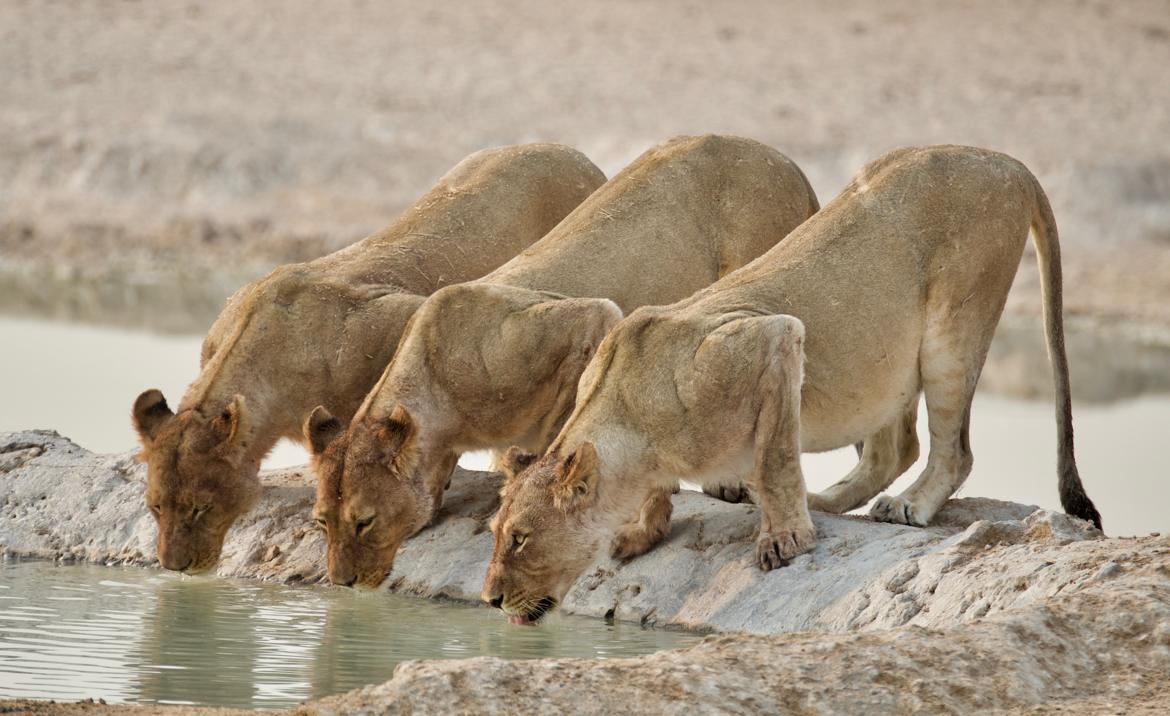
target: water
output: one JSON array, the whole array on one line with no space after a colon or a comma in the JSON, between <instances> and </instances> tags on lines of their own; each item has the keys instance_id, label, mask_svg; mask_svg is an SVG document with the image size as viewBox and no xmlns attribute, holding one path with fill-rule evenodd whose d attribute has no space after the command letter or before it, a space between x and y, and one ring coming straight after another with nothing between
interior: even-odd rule
<instances>
[{"instance_id":1,"label":"water","mask_svg":"<svg viewBox=\"0 0 1170 716\"><path fill-rule=\"evenodd\" d=\"M0 431L50 426L94 452L121 452L137 442L128 417L132 399L146 387L158 387L175 402L197 373L200 338L165 336L107 328L5 318L0 318L0 335L5 338L0 373ZM1076 442L1079 464L1089 493L1100 509L1109 535L1129 535L1170 530L1169 474L1159 448L1170 425L1170 394L1160 392L1111 403L1075 402ZM1023 401L980 392L973 408L972 434L975 468L959 495L992 497L1059 509L1055 481L1055 424L1049 400ZM802 461L810 490L823 489L847 473L856 459L851 448L820 455L805 455ZM301 446L282 442L264 463L266 468L305 464L307 455ZM896 492L910 485L925 464L926 412L920 409L919 431L925 457L891 488ZM1081 382L1108 385L1108 362L1097 365ZM460 464L470 468L485 469L487 453L466 454ZM1041 379L1049 381L1042 343L1038 343ZM1078 361L1081 366L1091 363L1086 355Z\"/></svg>"},{"instance_id":2,"label":"water","mask_svg":"<svg viewBox=\"0 0 1170 716\"><path fill-rule=\"evenodd\" d=\"M489 655L510 659L561 657L617 657L634 656L695 643L699 635L555 614L537 627L509 626L495 609L327 587L289 587L250 581L188 577L142 569L30 562L0 563L0 698L104 699L108 701L204 704L256 708L276 708L390 679L395 665L407 659L450 659Z\"/></svg>"}]
</instances>

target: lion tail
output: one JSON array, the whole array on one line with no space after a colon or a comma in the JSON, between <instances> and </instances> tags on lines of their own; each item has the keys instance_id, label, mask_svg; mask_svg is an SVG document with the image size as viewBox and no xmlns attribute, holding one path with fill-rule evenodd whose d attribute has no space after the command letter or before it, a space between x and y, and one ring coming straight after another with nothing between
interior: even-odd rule
<instances>
[{"instance_id":1,"label":"lion tail","mask_svg":"<svg viewBox=\"0 0 1170 716\"><path fill-rule=\"evenodd\" d=\"M1066 513L1092 522L1099 530L1102 526L1100 514L1092 501L1085 492L1075 461L1070 382L1064 335L1062 298L1063 284L1060 245L1054 216L1046 194L1036 180L1035 185L1036 205L1032 222L1032 230L1036 246L1043 304L1043 316L1048 355L1053 369L1058 445L1058 472L1061 503Z\"/></svg>"}]
</instances>

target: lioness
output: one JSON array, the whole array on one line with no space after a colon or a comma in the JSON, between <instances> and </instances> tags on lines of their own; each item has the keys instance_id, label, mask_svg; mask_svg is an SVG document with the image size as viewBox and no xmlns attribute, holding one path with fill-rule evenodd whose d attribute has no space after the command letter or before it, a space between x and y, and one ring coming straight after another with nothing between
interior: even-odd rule
<instances>
[{"instance_id":1,"label":"lioness","mask_svg":"<svg viewBox=\"0 0 1170 716\"><path fill-rule=\"evenodd\" d=\"M802 172L785 156L755 141L730 137L680 137L650 149L588 199L542 240L481 281L438 290L415 314L396 355L344 434L340 423L323 408L314 411L305 427L319 481L315 517L328 536L328 572L333 583L375 586L388 575L401 542L434 519L446 483L462 451L503 448L515 442L540 451L548 445L573 406L578 378L599 342L627 309L677 300L757 257L818 209L816 198Z\"/></svg>"},{"instance_id":2,"label":"lioness","mask_svg":"<svg viewBox=\"0 0 1170 716\"><path fill-rule=\"evenodd\" d=\"M823 451L865 441L857 470L812 505L838 513L865 503L911 464L918 445L905 430L906 418L924 391L931 433L929 465L902 496L879 498L870 513L879 520L925 526L973 466L968 437L972 394L1029 232L1034 231L1043 288L1046 335L1055 377L1060 494L1066 512L1100 525L1099 515L1084 491L1074 462L1068 373L1063 341L1059 242L1049 203L1033 174L1011 157L975 148L941 146L895 150L866 166L836 199L782 243L746 267L672 306L636 310L607 336L581 378L575 409L543 458L509 450L501 507L492 524L496 542L482 597L520 622L534 621L556 605L612 532L637 514L648 531L665 535L669 496L660 489L681 478L712 485L735 483L747 475L759 498L761 525L756 547L757 566L768 571L815 546L799 459L801 451Z\"/></svg>"},{"instance_id":3,"label":"lioness","mask_svg":"<svg viewBox=\"0 0 1170 716\"><path fill-rule=\"evenodd\" d=\"M542 236L604 181L602 173L581 153L561 145L533 144L497 148L474 153L452 169L423 197L385 229L348 248L310 262L283 266L235 293L209 331L202 348L200 376L189 387L175 415L158 389L143 392L134 403L133 418L149 468L146 502L159 524L158 555L163 567L191 572L209 569L217 561L227 529L251 504L258 492L259 462L281 437L301 440L304 416L326 399L341 416L350 416L392 355L399 333L424 296L445 285L475 278L493 269Z\"/></svg>"}]
</instances>

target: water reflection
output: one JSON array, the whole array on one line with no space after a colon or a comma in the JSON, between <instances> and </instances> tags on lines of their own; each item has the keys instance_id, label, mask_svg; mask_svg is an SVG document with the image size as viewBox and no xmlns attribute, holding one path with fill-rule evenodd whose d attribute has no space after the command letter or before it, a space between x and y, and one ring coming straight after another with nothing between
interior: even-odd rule
<instances>
[{"instance_id":1,"label":"water reflection","mask_svg":"<svg viewBox=\"0 0 1170 716\"><path fill-rule=\"evenodd\" d=\"M402 660L458 658L486 655L509 658L634 656L694 642L696 635L559 615L537 628L511 627L492 610L464 604L447 604L379 593L360 593L345 589L297 587L212 578L192 578L144 570L30 562L0 565L0 696L64 699L103 698L109 701L175 702L256 708L276 708L386 680Z\"/></svg>"},{"instance_id":2,"label":"water reflection","mask_svg":"<svg viewBox=\"0 0 1170 716\"><path fill-rule=\"evenodd\" d=\"M123 701L131 691L124 681L124 670L131 644L126 635L139 631L141 614L120 603L95 598L100 593L126 592L126 585L94 579L88 583L57 579L16 580L6 564L0 572L0 660L0 697L50 698L76 700L88 697Z\"/></svg>"},{"instance_id":3,"label":"water reflection","mask_svg":"<svg viewBox=\"0 0 1170 716\"><path fill-rule=\"evenodd\" d=\"M254 686L247 680L225 675L225 669L247 673L254 671L256 660L256 634L252 617L255 611L244 588L224 589L208 578L188 579L168 575L154 581L153 589L142 596L146 613L134 648L127 663L132 669L131 700L155 702L236 704L254 706ZM71 569L60 576L68 578Z\"/></svg>"}]
</instances>

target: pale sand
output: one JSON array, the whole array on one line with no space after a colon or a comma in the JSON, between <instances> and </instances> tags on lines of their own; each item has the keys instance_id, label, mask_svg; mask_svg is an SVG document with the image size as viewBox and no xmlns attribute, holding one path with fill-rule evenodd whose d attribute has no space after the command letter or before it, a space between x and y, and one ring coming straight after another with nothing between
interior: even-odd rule
<instances>
[{"instance_id":1,"label":"pale sand","mask_svg":"<svg viewBox=\"0 0 1170 716\"><path fill-rule=\"evenodd\" d=\"M48 276L134 282L221 279L210 290L212 307L228 287L279 262L308 258L346 244L379 226L464 155L486 145L550 139L578 146L611 174L652 143L677 133L726 132L750 136L776 146L804 166L823 201L830 199L859 165L895 145L947 142L985 145L1017 156L1036 172L1052 197L1065 242L1070 313L1170 323L1170 18L1165 2L933 2L709 3L644 2L554 3L490 2L426 7L407 2L287 2L278 13L254 4L50 3L0 2L0 267L43 285ZM1010 310L1034 314L1038 308L1033 271L1027 266ZM34 301L0 295L0 311L38 310Z\"/></svg>"}]
</instances>

